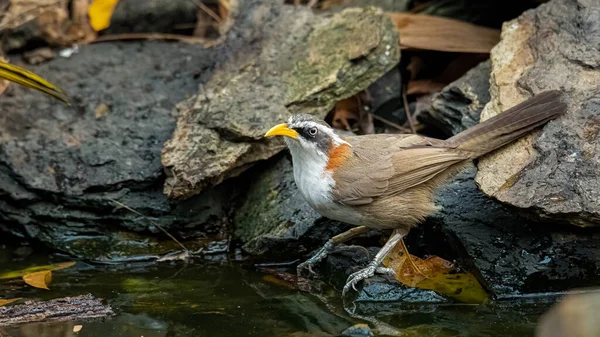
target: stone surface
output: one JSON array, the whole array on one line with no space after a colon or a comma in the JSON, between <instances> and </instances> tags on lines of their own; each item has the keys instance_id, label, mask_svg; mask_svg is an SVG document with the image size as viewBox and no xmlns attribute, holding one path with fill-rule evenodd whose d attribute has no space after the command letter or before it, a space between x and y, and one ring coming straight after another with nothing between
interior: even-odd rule
<instances>
[{"instance_id":1,"label":"stone surface","mask_svg":"<svg viewBox=\"0 0 600 337\"><path fill-rule=\"evenodd\" d=\"M26 66L31 70L64 88L72 98L74 107L70 108L37 92L18 86L9 85L0 102L0 231L19 237L33 239L66 253L92 260L115 261L150 258L180 248L144 217L116 205L110 200L116 200L147 216L189 245L190 250L210 244L210 239L197 240L199 236L222 238L230 210L228 204L237 191L235 183L226 183L183 202L170 202L163 193L165 176L160 157L162 145L172 135L178 112L174 108L177 103L198 92L198 86L208 81L218 67L237 57L244 58L246 49L259 49L264 21L276 19L281 7L277 2L247 1L241 5L226 39L213 49L191 44L152 42L100 43L80 47L80 51L69 58L57 58L45 64ZM96 117L95 109L102 105L108 107L106 115Z\"/></svg>"},{"instance_id":2,"label":"stone surface","mask_svg":"<svg viewBox=\"0 0 600 337\"><path fill-rule=\"evenodd\" d=\"M172 138L164 145L161 161L168 171L165 192L170 198L187 198L230 177L238 175L257 161L269 158L283 149L282 139L263 139L264 133L276 123L284 121L293 113L309 113L324 117L337 101L351 96L364 89L398 63L400 55L397 32L389 19L376 9L348 9L329 17L317 17L308 8L285 6L281 7L266 6L257 9L252 17L263 22L260 30L241 32L255 42L220 66L198 94L180 106L182 113Z\"/></svg>"},{"instance_id":3,"label":"stone surface","mask_svg":"<svg viewBox=\"0 0 600 337\"><path fill-rule=\"evenodd\" d=\"M600 57L597 51L600 44L600 11L596 1L553 0L525 13L518 18L504 24L501 41L491 53L492 71L490 91L492 99L482 113L482 119L487 119L539 92L554 89L562 89L568 98L568 114L546 125L543 130L514 143L480 160L477 182L485 193L505 203L527 210L538 217L585 227L600 226L600 181L597 176L600 171L600 95L597 84L600 80Z\"/></svg>"},{"instance_id":4,"label":"stone surface","mask_svg":"<svg viewBox=\"0 0 600 337\"><path fill-rule=\"evenodd\" d=\"M195 92L199 83L210 75L210 68L218 52L187 44L174 49L171 43L135 43L95 44L84 47L69 59L59 58L45 64L27 67L65 88L75 102L72 109L37 92L18 86L10 86L0 99L0 106L3 112L0 116L0 229L5 233L38 240L56 249L88 259L124 258L128 256L153 255L180 248L162 234L145 219L114 204L112 198L146 215L175 234L179 231L189 236L195 230L208 232L221 230L227 210L225 205L232 191L214 190L185 203L171 203L162 192L164 175L160 160L162 143L168 139L175 125L171 110L176 103ZM103 103L111 109L105 117L96 118L94 109ZM197 79L196 72L204 67L208 69Z\"/></svg>"},{"instance_id":5,"label":"stone surface","mask_svg":"<svg viewBox=\"0 0 600 337\"><path fill-rule=\"evenodd\" d=\"M472 166L446 185L441 188L436 201L442 208L440 212L431 218L423 226L439 225L451 246L460 265L479 276L480 281L497 299L510 298L523 294L565 291L578 286L592 286L600 283L600 232L588 230L573 230L573 228L554 226L529 220L525 215L486 196L478 189L474 181L476 169Z\"/></svg>"},{"instance_id":6,"label":"stone surface","mask_svg":"<svg viewBox=\"0 0 600 337\"><path fill-rule=\"evenodd\" d=\"M290 260L301 256L317 248L332 236L350 228L350 225L345 224L322 217L307 204L298 190L294 182L291 161L287 156L279 155L276 159L249 172L249 176L255 176L246 193L239 197L244 202L234 212L233 222L235 227L235 235L244 244L243 249L250 254L270 259Z\"/></svg>"},{"instance_id":7,"label":"stone surface","mask_svg":"<svg viewBox=\"0 0 600 337\"><path fill-rule=\"evenodd\" d=\"M418 119L423 123L434 126L441 131L444 135L448 137L463 131L479 123L480 116L481 112L485 105L490 99L489 92L489 85L491 66L490 61L485 61L469 71L464 76L445 87L440 93L434 94L431 100L431 105L426 109L419 112Z\"/></svg>"}]
</instances>

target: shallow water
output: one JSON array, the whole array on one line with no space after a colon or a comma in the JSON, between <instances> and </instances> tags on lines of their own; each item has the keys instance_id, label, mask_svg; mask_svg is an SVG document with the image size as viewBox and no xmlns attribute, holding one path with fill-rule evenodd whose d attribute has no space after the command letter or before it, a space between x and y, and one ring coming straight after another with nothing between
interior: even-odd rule
<instances>
[{"instance_id":1,"label":"shallow water","mask_svg":"<svg viewBox=\"0 0 600 337\"><path fill-rule=\"evenodd\" d=\"M197 261L187 264L181 262L156 265L129 264L109 266L94 266L79 262L74 267L54 272L49 291L26 286L18 279L0 281L0 291L5 298L48 299L90 293L107 301L118 315L104 321L91 322L41 323L28 324L14 328L0 328L0 336L47 337L80 336L90 337L229 336L336 336L357 323L368 323L375 332L407 336L440 336L489 337L533 336L537 318L551 305L546 301L525 301L496 303L482 306L462 305L430 306L421 304L408 309L400 303L361 303L354 310L370 317L361 319L349 309L345 310L339 292L331 289L315 295L295 289L292 284L280 281L253 268L244 268L238 264L223 259L219 261ZM0 273L25 268L29 266L60 262L61 259L33 255L17 261L0 253ZM74 325L83 325L79 332L73 333Z\"/></svg>"}]
</instances>

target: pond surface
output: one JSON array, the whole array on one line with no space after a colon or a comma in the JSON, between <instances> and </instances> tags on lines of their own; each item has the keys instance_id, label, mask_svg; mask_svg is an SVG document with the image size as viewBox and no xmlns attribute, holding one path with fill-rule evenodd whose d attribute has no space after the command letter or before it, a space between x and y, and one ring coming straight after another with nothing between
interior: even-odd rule
<instances>
[{"instance_id":1,"label":"pond surface","mask_svg":"<svg viewBox=\"0 0 600 337\"><path fill-rule=\"evenodd\" d=\"M358 311L371 317L365 320L343 306L339 291L327 289L318 294L312 294L298 290L292 284L250 267L243 267L224 258L219 261L196 260L192 263L130 264L97 266L79 262L73 267L54 272L49 291L26 286L20 279L0 280L0 293L4 298L49 299L90 293L107 301L118 315L106 320L93 322L41 323L28 324L14 328L0 328L0 336L27 337L61 337L71 336L94 337L231 336L337 336L354 325L368 323L376 333L403 336L416 336L513 337L533 336L537 319L551 304L549 300L522 300L477 306L469 305L452 305L436 306L424 304L407 310L401 303L373 303L359 306ZM32 255L16 260L0 249L0 273L67 260L61 258ZM79 332L73 333L75 325L82 325Z\"/></svg>"}]
</instances>

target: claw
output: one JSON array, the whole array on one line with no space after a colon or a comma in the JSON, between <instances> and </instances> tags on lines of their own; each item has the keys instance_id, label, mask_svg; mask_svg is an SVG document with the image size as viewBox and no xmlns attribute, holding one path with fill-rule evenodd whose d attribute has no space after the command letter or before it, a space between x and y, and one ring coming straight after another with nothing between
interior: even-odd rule
<instances>
[{"instance_id":1,"label":"claw","mask_svg":"<svg viewBox=\"0 0 600 337\"><path fill-rule=\"evenodd\" d=\"M302 276L303 270L308 269L310 275L314 275L317 273L313 270L313 266L321 261L330 254L333 249L333 242L329 239L322 248L320 248L318 252L309 259L302 263L297 266L297 275Z\"/></svg>"},{"instance_id":2,"label":"claw","mask_svg":"<svg viewBox=\"0 0 600 337\"><path fill-rule=\"evenodd\" d=\"M343 296L352 288L353 290L358 292L356 285L360 282L372 277L376 274L390 276L395 276L396 274L394 270L390 268L381 267L377 267L373 265L369 265L369 266L350 275L347 280L346 284L343 289L342 296Z\"/></svg>"}]
</instances>

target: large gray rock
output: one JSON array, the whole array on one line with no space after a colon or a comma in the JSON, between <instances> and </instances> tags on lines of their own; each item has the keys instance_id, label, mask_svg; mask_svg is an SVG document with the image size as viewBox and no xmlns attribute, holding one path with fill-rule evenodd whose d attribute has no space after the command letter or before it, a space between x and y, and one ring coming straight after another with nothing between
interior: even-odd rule
<instances>
[{"instance_id":1,"label":"large gray rock","mask_svg":"<svg viewBox=\"0 0 600 337\"><path fill-rule=\"evenodd\" d=\"M256 39L255 43L217 69L199 93L180 106L182 113L172 138L166 143L162 153L162 161L168 172L165 193L172 198L187 198L230 177L238 175L257 161L269 158L283 149L282 139L263 139L264 133L276 123L284 121L293 113L309 113L322 117L340 100L351 96L364 89L398 63L400 56L398 33L388 17L379 10L357 8L345 10L330 17L317 17L309 9L289 6L275 7L265 6L256 10L254 17L263 19L262 30L243 32L245 36Z\"/></svg>"},{"instance_id":2,"label":"large gray rock","mask_svg":"<svg viewBox=\"0 0 600 337\"><path fill-rule=\"evenodd\" d=\"M40 241L55 249L81 257L97 260L157 255L180 248L162 234L144 218L114 204L112 198L150 217L173 233L192 233L189 224L197 224L196 231L217 232L222 229L228 196L219 191L210 191L191 202L178 204L172 203L161 193L164 175L160 160L161 147L170 135L175 125L172 109L175 103L196 91L198 85L210 75L210 69L218 53L196 45L179 45L175 49L171 43L135 43L94 44L84 47L69 59L58 58L48 63L28 68L62 86L73 99L74 107L70 108L37 92L18 86L10 85L0 101L0 226L3 232ZM108 107L108 114L96 117L96 108L101 105ZM208 70L197 79L195 74L200 67ZM199 248L190 241L190 248Z\"/></svg>"},{"instance_id":3,"label":"large gray rock","mask_svg":"<svg viewBox=\"0 0 600 337\"><path fill-rule=\"evenodd\" d=\"M600 80L600 9L596 0L554 0L524 13L518 18L504 24L501 41L492 51L491 100L482 113L482 119L487 119L541 91L555 89L564 91L568 100L568 113L547 125L544 130L514 143L480 160L477 182L485 193L505 203L525 209L540 218L584 227L600 226L600 145L600 92L597 87Z\"/></svg>"}]
</instances>

